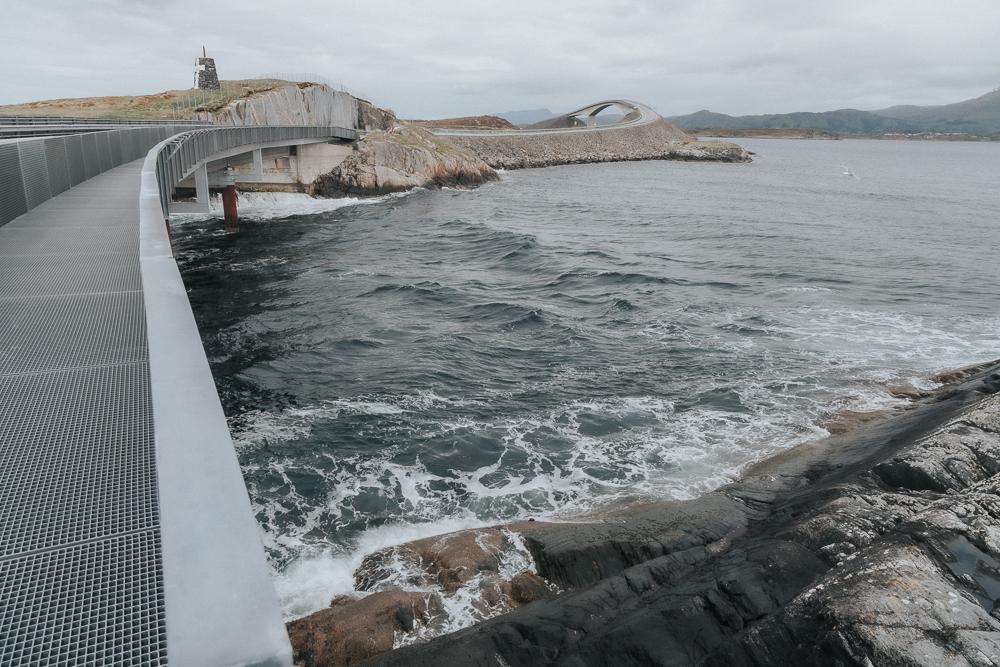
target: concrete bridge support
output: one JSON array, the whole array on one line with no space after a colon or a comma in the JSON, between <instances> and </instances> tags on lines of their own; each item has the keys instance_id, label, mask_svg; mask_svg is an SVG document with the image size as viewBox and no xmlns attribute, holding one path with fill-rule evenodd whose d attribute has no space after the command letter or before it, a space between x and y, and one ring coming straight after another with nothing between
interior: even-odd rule
<instances>
[{"instance_id":1,"label":"concrete bridge support","mask_svg":"<svg viewBox=\"0 0 1000 667\"><path fill-rule=\"evenodd\" d=\"M190 171L176 186L189 192L194 189L195 199L170 202L171 213L192 213L205 214L210 212L211 191L224 191L231 185L251 191L310 192L312 183L321 175L329 172L342 162L354 149L349 141L311 140L299 143L270 142L259 147L228 151L204 160Z\"/></svg>"},{"instance_id":2,"label":"concrete bridge support","mask_svg":"<svg viewBox=\"0 0 1000 667\"><path fill-rule=\"evenodd\" d=\"M208 169L206 164L198 168L194 175L194 179L196 192L196 202L199 207L203 207L205 212L209 211L210 193L209 188Z\"/></svg>"},{"instance_id":3,"label":"concrete bridge support","mask_svg":"<svg viewBox=\"0 0 1000 667\"><path fill-rule=\"evenodd\" d=\"M264 181L263 166L263 162L262 149L259 148L254 150L252 154L253 160L253 171L250 175L250 177L260 181Z\"/></svg>"}]
</instances>

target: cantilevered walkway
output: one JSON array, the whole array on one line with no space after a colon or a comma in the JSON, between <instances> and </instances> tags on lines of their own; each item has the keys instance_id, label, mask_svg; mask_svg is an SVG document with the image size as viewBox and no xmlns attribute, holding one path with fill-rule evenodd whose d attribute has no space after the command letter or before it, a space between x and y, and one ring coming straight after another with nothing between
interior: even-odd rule
<instances>
[{"instance_id":1,"label":"cantilevered walkway","mask_svg":"<svg viewBox=\"0 0 1000 667\"><path fill-rule=\"evenodd\" d=\"M141 161L110 170L45 203L0 228L0 395L3 406L0 458L0 664L44 663L156 663L167 656L159 502L146 328L139 260L138 194Z\"/></svg>"},{"instance_id":2,"label":"cantilevered walkway","mask_svg":"<svg viewBox=\"0 0 1000 667\"><path fill-rule=\"evenodd\" d=\"M166 126L154 129L120 129L90 135L1 141L0 151L0 665L287 665L291 655L254 519L214 384L170 246L164 218L177 177L216 152L287 138L292 143L306 137L350 138L352 130L336 128L195 128Z\"/></svg>"}]
</instances>

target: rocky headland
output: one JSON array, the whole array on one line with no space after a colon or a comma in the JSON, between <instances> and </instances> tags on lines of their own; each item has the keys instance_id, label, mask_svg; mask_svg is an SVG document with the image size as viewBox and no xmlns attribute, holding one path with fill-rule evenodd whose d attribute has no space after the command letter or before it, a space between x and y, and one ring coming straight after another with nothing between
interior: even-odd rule
<instances>
[{"instance_id":1,"label":"rocky headland","mask_svg":"<svg viewBox=\"0 0 1000 667\"><path fill-rule=\"evenodd\" d=\"M351 664L406 665L790 665L1000 665L1000 393L1000 362L991 362L937 377L946 384L932 393L902 386L889 389L912 402L894 413L861 419L843 416L843 432L791 450L750 467L738 481L690 501L639 502L561 523L532 521L420 540L371 555L354 575L361 598L337 598L328 609L289 624L297 663L310 666ZM483 621L448 635L448 608L457 596L474 592Z\"/></svg>"},{"instance_id":2,"label":"rocky headland","mask_svg":"<svg viewBox=\"0 0 1000 667\"><path fill-rule=\"evenodd\" d=\"M391 129L369 131L355 144L351 153L330 172L319 177L313 184L314 192L323 195L375 195L407 190L418 187L435 188L447 186L456 187L473 187L498 178L497 172L473 153L419 127L396 123Z\"/></svg>"},{"instance_id":3,"label":"rocky headland","mask_svg":"<svg viewBox=\"0 0 1000 667\"><path fill-rule=\"evenodd\" d=\"M698 141L662 118L648 124L618 128L609 127L594 131L579 131L525 134L490 134L486 133L447 136L452 142L467 149L481 158L490 166L497 169L520 169L572 164L648 160L671 160L737 162L750 162L750 154L737 144L723 141Z\"/></svg>"}]
</instances>

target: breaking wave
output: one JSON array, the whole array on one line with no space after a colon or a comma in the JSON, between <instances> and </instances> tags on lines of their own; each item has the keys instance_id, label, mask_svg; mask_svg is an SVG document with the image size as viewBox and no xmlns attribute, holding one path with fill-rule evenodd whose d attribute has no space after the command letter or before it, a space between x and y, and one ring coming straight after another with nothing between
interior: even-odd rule
<instances>
[{"instance_id":1,"label":"breaking wave","mask_svg":"<svg viewBox=\"0 0 1000 667\"><path fill-rule=\"evenodd\" d=\"M295 216L312 215L329 212L348 207L377 204L397 199L421 190L417 189L410 191L370 197L343 197L337 198L313 196L302 193L262 192L238 192L238 209L241 220L254 221L278 220ZM208 213L180 213L171 215L172 223L183 224L199 222L223 217L223 208L221 194L211 195Z\"/></svg>"}]
</instances>

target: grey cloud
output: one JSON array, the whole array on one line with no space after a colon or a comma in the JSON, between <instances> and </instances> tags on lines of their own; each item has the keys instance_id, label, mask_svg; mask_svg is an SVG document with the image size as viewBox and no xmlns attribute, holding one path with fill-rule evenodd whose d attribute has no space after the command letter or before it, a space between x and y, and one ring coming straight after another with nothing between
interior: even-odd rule
<instances>
[{"instance_id":1,"label":"grey cloud","mask_svg":"<svg viewBox=\"0 0 1000 667\"><path fill-rule=\"evenodd\" d=\"M506 3L299 1L294 3L254 0L238 2L101 0L87 3L9 0L0 32L5 54L0 66L0 104L58 97L144 93L189 86L193 59L203 43L216 58L223 78L246 78L273 71L319 73L409 117L460 115L520 108L568 109L603 96L634 97L670 115L706 108L729 113L756 113L850 107L873 108L899 103L947 103L986 92L1000 84L994 36L1000 32L1000 4L993 0L955 0L950 3L913 3L908 0L836 0L831 2L718 0L582 0L566 1L510 0Z\"/></svg>"}]
</instances>

